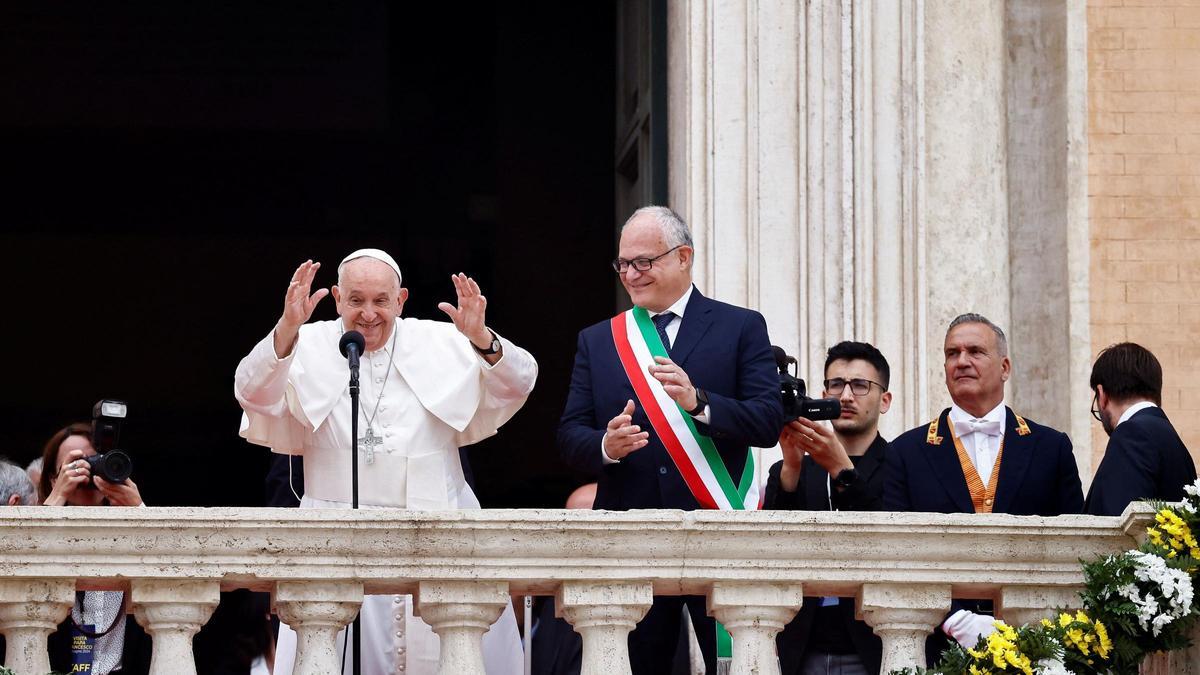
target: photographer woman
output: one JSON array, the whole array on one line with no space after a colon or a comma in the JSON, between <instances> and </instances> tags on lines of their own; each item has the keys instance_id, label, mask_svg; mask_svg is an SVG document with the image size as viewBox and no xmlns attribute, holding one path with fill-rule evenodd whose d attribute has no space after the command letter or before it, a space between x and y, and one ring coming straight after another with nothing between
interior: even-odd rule
<instances>
[{"instance_id":1,"label":"photographer woman","mask_svg":"<svg viewBox=\"0 0 1200 675\"><path fill-rule=\"evenodd\" d=\"M88 672L97 675L145 675L150 670L151 640L127 611L127 599L122 591L77 591L75 604L69 616L49 638L48 647L51 665L55 672ZM48 441L43 452L43 471L38 488L44 506L143 506L143 501L136 485L128 479L118 485L92 475L86 457L97 454L91 443L91 425L76 422L56 432Z\"/></svg>"}]
</instances>

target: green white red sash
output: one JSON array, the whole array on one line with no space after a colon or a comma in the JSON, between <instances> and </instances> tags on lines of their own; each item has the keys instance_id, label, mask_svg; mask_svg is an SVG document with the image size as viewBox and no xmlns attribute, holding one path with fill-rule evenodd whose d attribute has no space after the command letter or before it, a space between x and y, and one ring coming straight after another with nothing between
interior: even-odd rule
<instances>
[{"instance_id":1,"label":"green white red sash","mask_svg":"<svg viewBox=\"0 0 1200 675\"><path fill-rule=\"evenodd\" d=\"M689 489L702 508L726 510L756 510L759 506L759 487L755 478L754 457L747 447L747 459L739 483L735 485L711 438L700 433L691 417L668 395L660 382L648 374L647 367L654 364L654 356L670 357L647 310L636 307L612 318L610 322L614 341L622 366L655 432L676 465Z\"/></svg>"}]
</instances>

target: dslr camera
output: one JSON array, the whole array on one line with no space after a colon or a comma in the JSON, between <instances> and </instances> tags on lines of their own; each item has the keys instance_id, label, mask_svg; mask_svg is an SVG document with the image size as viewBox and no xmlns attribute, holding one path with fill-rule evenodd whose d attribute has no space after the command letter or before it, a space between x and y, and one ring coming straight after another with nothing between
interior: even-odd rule
<instances>
[{"instance_id":1,"label":"dslr camera","mask_svg":"<svg viewBox=\"0 0 1200 675\"><path fill-rule=\"evenodd\" d=\"M128 454L117 448L121 426L127 414L127 406L124 402L108 399L102 399L95 404L92 415L92 445L98 454L84 458L89 463L89 469L93 476L99 476L109 483L123 483L132 474L132 461Z\"/></svg>"},{"instance_id":2,"label":"dslr camera","mask_svg":"<svg viewBox=\"0 0 1200 675\"><path fill-rule=\"evenodd\" d=\"M807 396L805 381L797 377L798 364L796 359L787 355L783 349L777 346L772 346L779 372L781 397L785 414L785 421L790 422L801 417L811 420L835 420L842 414L839 400L834 398L814 399ZM789 372L789 366L793 367L793 372Z\"/></svg>"}]
</instances>

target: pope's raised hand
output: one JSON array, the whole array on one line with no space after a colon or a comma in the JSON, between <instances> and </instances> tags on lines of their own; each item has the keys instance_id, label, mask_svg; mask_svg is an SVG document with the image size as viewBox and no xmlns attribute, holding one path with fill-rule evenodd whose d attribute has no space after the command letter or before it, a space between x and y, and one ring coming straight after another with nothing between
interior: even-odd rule
<instances>
[{"instance_id":1,"label":"pope's raised hand","mask_svg":"<svg viewBox=\"0 0 1200 675\"><path fill-rule=\"evenodd\" d=\"M486 350L492 343L492 334L486 326L485 314L487 302L476 282L464 274L460 273L451 276L457 295L457 307L446 302L439 303L438 308L449 316L459 331L471 341L473 345Z\"/></svg>"},{"instance_id":2,"label":"pope's raised hand","mask_svg":"<svg viewBox=\"0 0 1200 675\"><path fill-rule=\"evenodd\" d=\"M320 266L320 262L314 262L310 259L301 264L294 273L285 295L283 312L275 331L274 342L276 354L280 359L286 357L294 346L300 326L309 321L317 304L329 293L329 289L321 288L311 293L312 283Z\"/></svg>"}]
</instances>

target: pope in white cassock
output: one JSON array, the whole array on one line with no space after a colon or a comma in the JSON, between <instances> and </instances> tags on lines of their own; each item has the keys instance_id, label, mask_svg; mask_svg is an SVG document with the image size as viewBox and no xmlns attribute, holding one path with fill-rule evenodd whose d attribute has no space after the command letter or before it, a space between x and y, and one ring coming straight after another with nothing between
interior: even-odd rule
<instances>
[{"instance_id":1,"label":"pope in white cassock","mask_svg":"<svg viewBox=\"0 0 1200 675\"><path fill-rule=\"evenodd\" d=\"M296 270L287 291L282 315L275 327L237 366L234 392L244 411L240 434L251 442L271 447L275 452L305 456L305 492L300 507L350 508L350 416L347 362L337 347L344 330L357 330L366 338L360 373L359 470L361 508L479 509L479 502L465 481L457 449L490 436L522 407L536 380L537 364L529 353L491 331L485 324L486 301L475 281L462 274L452 276L459 304L438 304L454 323L399 318L409 292L401 286L401 272L392 257L379 249L362 249L347 256L338 267L338 284L331 289L340 320L306 323L329 289L310 290L320 263L306 261ZM420 618L413 616L410 596L366 596L361 612L363 675L435 672L439 663L438 638ZM483 638L484 658L488 673L521 673L523 661L515 619L510 606ZM295 632L281 625L274 675L290 675L295 657ZM349 654L343 672L350 673Z\"/></svg>"}]
</instances>

